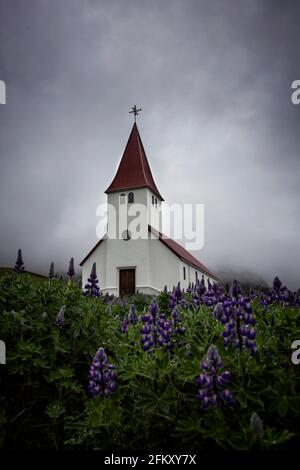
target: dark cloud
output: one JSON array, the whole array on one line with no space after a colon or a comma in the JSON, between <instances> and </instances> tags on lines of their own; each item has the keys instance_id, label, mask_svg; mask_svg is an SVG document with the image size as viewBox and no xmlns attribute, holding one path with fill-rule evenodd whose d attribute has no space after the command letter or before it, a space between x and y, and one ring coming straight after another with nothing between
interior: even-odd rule
<instances>
[{"instance_id":1,"label":"dark cloud","mask_svg":"<svg viewBox=\"0 0 300 470\"><path fill-rule=\"evenodd\" d=\"M7 105L0 105L0 221L0 265L12 265L17 249L22 246L28 269L46 271L52 258L61 268L72 255L79 261L96 239L96 206L105 199L103 192L111 181L130 131L131 121L127 111L135 103L143 107L139 127L158 187L168 202L200 202L206 204L205 247L197 255L212 268L225 267L253 271L269 280L277 273L294 288L300 283L299 209L300 179L299 143L300 107L290 104L291 82L299 78L300 6L298 1L240 0L133 1L59 0L0 0L0 78L7 83Z\"/></svg>"}]
</instances>

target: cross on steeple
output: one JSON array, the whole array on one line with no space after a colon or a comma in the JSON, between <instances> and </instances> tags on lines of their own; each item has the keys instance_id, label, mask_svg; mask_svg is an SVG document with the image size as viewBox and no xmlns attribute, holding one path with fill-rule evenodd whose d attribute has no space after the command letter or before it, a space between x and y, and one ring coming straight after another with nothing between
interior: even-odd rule
<instances>
[{"instance_id":1,"label":"cross on steeple","mask_svg":"<svg viewBox=\"0 0 300 470\"><path fill-rule=\"evenodd\" d=\"M129 113L133 113L134 115L134 122L136 122L136 117L142 109L143 108L137 108L137 106L135 105L131 108L131 112L130 110Z\"/></svg>"}]
</instances>

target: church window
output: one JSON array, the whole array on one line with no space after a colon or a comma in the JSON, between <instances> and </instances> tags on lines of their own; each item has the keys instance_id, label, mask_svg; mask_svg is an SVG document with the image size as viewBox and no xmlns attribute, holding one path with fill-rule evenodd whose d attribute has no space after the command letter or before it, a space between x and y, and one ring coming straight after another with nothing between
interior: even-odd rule
<instances>
[{"instance_id":1,"label":"church window","mask_svg":"<svg viewBox=\"0 0 300 470\"><path fill-rule=\"evenodd\" d=\"M198 273L199 272L195 271L195 277L196 283L198 280Z\"/></svg>"},{"instance_id":2,"label":"church window","mask_svg":"<svg viewBox=\"0 0 300 470\"><path fill-rule=\"evenodd\" d=\"M155 198L155 207L157 207L157 198Z\"/></svg>"},{"instance_id":3,"label":"church window","mask_svg":"<svg viewBox=\"0 0 300 470\"><path fill-rule=\"evenodd\" d=\"M154 205L154 196L152 196L152 205Z\"/></svg>"},{"instance_id":4,"label":"church window","mask_svg":"<svg viewBox=\"0 0 300 470\"><path fill-rule=\"evenodd\" d=\"M183 279L186 280L186 269L187 268L183 267Z\"/></svg>"},{"instance_id":5,"label":"church window","mask_svg":"<svg viewBox=\"0 0 300 470\"><path fill-rule=\"evenodd\" d=\"M131 191L128 195L128 202L129 204L134 203L134 193L132 192Z\"/></svg>"},{"instance_id":6,"label":"church window","mask_svg":"<svg viewBox=\"0 0 300 470\"><path fill-rule=\"evenodd\" d=\"M120 204L125 204L125 195L123 192L120 196Z\"/></svg>"}]
</instances>

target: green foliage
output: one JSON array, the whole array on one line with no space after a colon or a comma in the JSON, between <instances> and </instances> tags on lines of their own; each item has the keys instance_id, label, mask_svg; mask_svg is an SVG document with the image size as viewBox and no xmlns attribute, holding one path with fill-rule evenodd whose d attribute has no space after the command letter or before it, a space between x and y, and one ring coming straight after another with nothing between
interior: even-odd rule
<instances>
[{"instance_id":1,"label":"green foliage","mask_svg":"<svg viewBox=\"0 0 300 470\"><path fill-rule=\"evenodd\" d=\"M105 449L136 450L186 446L200 449L244 449L293 448L300 444L300 368L290 363L292 339L300 338L299 309L273 306L267 312L254 302L254 311L257 321L257 355L253 358L246 352L240 353L234 349L224 350L220 335L223 327L211 316L211 308L181 309L182 324L186 329L172 353L162 348L149 353L143 351L140 344L140 324L129 326L127 334L120 334L120 322L134 301L140 316L151 301L151 297L140 294L125 301L118 299L106 304L103 299L85 298L73 283L65 283L58 280L35 282L27 275L17 276L8 272L0 278L0 339L6 341L7 365L1 366L0 389L0 447L8 448ZM195 396L197 392L196 378L200 371L200 363L211 344L216 344L221 355L226 369L231 371L233 379L230 387L238 401L235 409L221 405L216 409L202 410ZM116 369L118 377L118 390L109 399L91 398L86 393L88 371L94 354L99 347L104 347ZM251 430L250 419L255 412L263 422L263 432L258 435ZM64 326L60 328L54 323L62 304L66 306ZM158 301L161 310L169 315L167 295L161 292Z\"/></svg>"}]
</instances>

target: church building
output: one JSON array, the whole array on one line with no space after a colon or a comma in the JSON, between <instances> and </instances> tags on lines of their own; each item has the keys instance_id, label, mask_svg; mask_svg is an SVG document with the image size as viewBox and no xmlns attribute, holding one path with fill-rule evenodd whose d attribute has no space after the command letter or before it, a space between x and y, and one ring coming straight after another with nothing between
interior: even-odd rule
<instances>
[{"instance_id":1,"label":"church building","mask_svg":"<svg viewBox=\"0 0 300 470\"><path fill-rule=\"evenodd\" d=\"M81 262L83 287L85 285L90 274L93 263L96 262L96 268L100 286L102 292L112 294L116 296L132 295L138 292L157 295L166 285L169 291L180 282L182 288L187 288L190 283L194 283L204 277L204 280L217 281L217 276L211 272L197 259L181 245L172 239L162 234L162 216L161 205L164 200L155 183L137 126L135 121L114 179L106 190L108 207L107 214L107 233L92 249ZM143 236L134 236L128 228L134 221L135 207L144 208L143 215L140 220L139 227L140 232ZM133 106L133 111L136 115L138 110Z\"/></svg>"}]
</instances>

